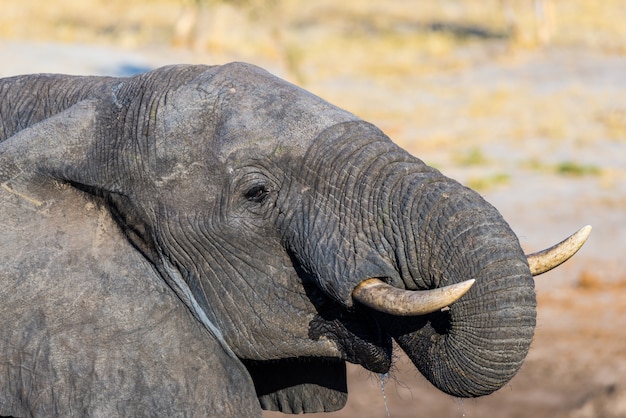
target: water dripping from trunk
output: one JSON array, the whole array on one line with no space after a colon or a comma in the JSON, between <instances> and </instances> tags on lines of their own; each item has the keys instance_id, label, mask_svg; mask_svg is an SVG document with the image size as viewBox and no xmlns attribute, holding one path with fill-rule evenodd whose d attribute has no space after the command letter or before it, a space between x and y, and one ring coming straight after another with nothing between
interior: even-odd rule
<instances>
[{"instance_id":1,"label":"water dripping from trunk","mask_svg":"<svg viewBox=\"0 0 626 418\"><path fill-rule=\"evenodd\" d=\"M466 416L464 407L465 405L465 399L461 398L456 398L457 408L457 417L460 418L465 418Z\"/></svg>"},{"instance_id":2,"label":"water dripping from trunk","mask_svg":"<svg viewBox=\"0 0 626 418\"><path fill-rule=\"evenodd\" d=\"M391 418L390 412L388 406L387 399L385 391L385 384L389 377L388 373L382 373L381 375L380 373L381 387L381 392L382 392L385 409L387 416L387 418Z\"/></svg>"}]
</instances>

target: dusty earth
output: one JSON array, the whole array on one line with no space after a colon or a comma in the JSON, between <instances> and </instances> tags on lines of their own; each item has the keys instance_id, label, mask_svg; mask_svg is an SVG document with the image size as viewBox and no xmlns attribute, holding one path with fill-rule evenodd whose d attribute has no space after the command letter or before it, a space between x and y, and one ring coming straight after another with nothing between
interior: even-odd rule
<instances>
[{"instance_id":1,"label":"dusty earth","mask_svg":"<svg viewBox=\"0 0 626 418\"><path fill-rule=\"evenodd\" d=\"M379 125L396 141L446 174L476 188L503 213L529 252L550 245L588 223L595 228L586 246L566 265L537 279L538 325L529 356L519 374L503 389L486 398L463 400L450 397L435 390L400 354L390 376L376 376L354 365L349 368L349 400L346 409L326 416L343 417L577 417L626 417L626 157L626 58L590 50L556 49L509 51L497 48L480 54L471 64L446 71L410 74L382 79L356 75L308 79L307 88ZM221 63L225 58L166 50L122 50L100 46L9 41L0 41L0 76L37 72L126 75L174 62ZM282 64L266 60L259 63L284 78L290 75ZM281 414L267 413L268 418Z\"/></svg>"}]
</instances>

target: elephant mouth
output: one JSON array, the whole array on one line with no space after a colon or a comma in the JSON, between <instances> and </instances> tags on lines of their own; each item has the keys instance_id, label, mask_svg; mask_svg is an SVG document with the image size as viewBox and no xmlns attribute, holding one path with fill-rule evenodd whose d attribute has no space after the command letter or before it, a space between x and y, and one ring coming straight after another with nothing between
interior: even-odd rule
<instances>
[{"instance_id":1,"label":"elephant mouth","mask_svg":"<svg viewBox=\"0 0 626 418\"><path fill-rule=\"evenodd\" d=\"M309 337L314 340L326 339L335 342L341 351L343 360L360 365L373 373L386 373L390 370L393 360L393 339L400 335L415 331L430 323L442 334L446 334L450 323L449 313L445 301L437 301L437 305L444 305L433 309L431 299L429 311L418 315L403 308L401 303L384 307L379 306L375 309L363 303L355 304L354 308L348 311L342 306L314 291L319 313L309 325ZM392 295L405 291L398 289L391 289L379 279L367 282L374 289L373 294L390 290ZM453 289L457 292L462 288L466 292L474 282L470 282ZM409 301L421 292L410 291ZM449 291L434 292L436 297ZM359 300L364 299L359 296L354 299ZM428 298L432 298L432 292ZM403 302L402 297L399 302Z\"/></svg>"},{"instance_id":2,"label":"elephant mouth","mask_svg":"<svg viewBox=\"0 0 626 418\"><path fill-rule=\"evenodd\" d=\"M378 313L366 307L355 305L353 309L347 311L344 306L331 299L315 286L311 286L306 288L309 299L314 303L318 312L309 324L309 337L313 340L328 340L335 343L342 355L343 360L362 365L366 369L376 373L386 373L392 365L392 336L382 327Z\"/></svg>"}]
</instances>

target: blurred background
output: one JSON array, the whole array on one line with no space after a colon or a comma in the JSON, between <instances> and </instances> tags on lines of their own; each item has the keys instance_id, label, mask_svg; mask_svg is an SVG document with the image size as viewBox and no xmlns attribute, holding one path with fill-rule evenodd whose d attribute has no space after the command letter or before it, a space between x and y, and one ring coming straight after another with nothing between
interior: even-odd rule
<instances>
[{"instance_id":1,"label":"blurred background","mask_svg":"<svg viewBox=\"0 0 626 418\"><path fill-rule=\"evenodd\" d=\"M220 64L235 60L252 62L378 125L397 143L448 175L479 191L504 214L529 253L550 245L588 223L595 227L591 239L576 257L561 268L536 279L539 307L537 334L525 366L506 388L487 398L461 401L437 392L400 356L391 377L376 376L351 366L348 408L329 416L387 417L387 407L392 417L436 416L445 417L626 417L626 24L626 2L618 0L446 0L435 2L412 0L315 0L53 0L0 0L0 77L37 72L127 76L172 63Z\"/></svg>"}]
</instances>

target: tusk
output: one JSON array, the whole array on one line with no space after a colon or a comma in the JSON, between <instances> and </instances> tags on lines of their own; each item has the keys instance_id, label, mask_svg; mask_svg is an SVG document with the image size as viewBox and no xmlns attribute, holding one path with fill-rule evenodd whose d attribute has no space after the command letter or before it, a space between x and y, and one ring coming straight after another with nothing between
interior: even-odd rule
<instances>
[{"instance_id":1,"label":"tusk","mask_svg":"<svg viewBox=\"0 0 626 418\"><path fill-rule=\"evenodd\" d=\"M527 255L528 262L532 275L536 276L546 272L558 266L573 256L584 244L591 233L592 227L587 225L560 243L542 251Z\"/></svg>"},{"instance_id":2,"label":"tusk","mask_svg":"<svg viewBox=\"0 0 626 418\"><path fill-rule=\"evenodd\" d=\"M380 312L400 316L414 316L427 314L440 310L456 301L467 292L474 283L474 279L436 289L420 291L413 291L396 288L376 278L370 278L358 284L352 292L353 299L368 307Z\"/></svg>"}]
</instances>

